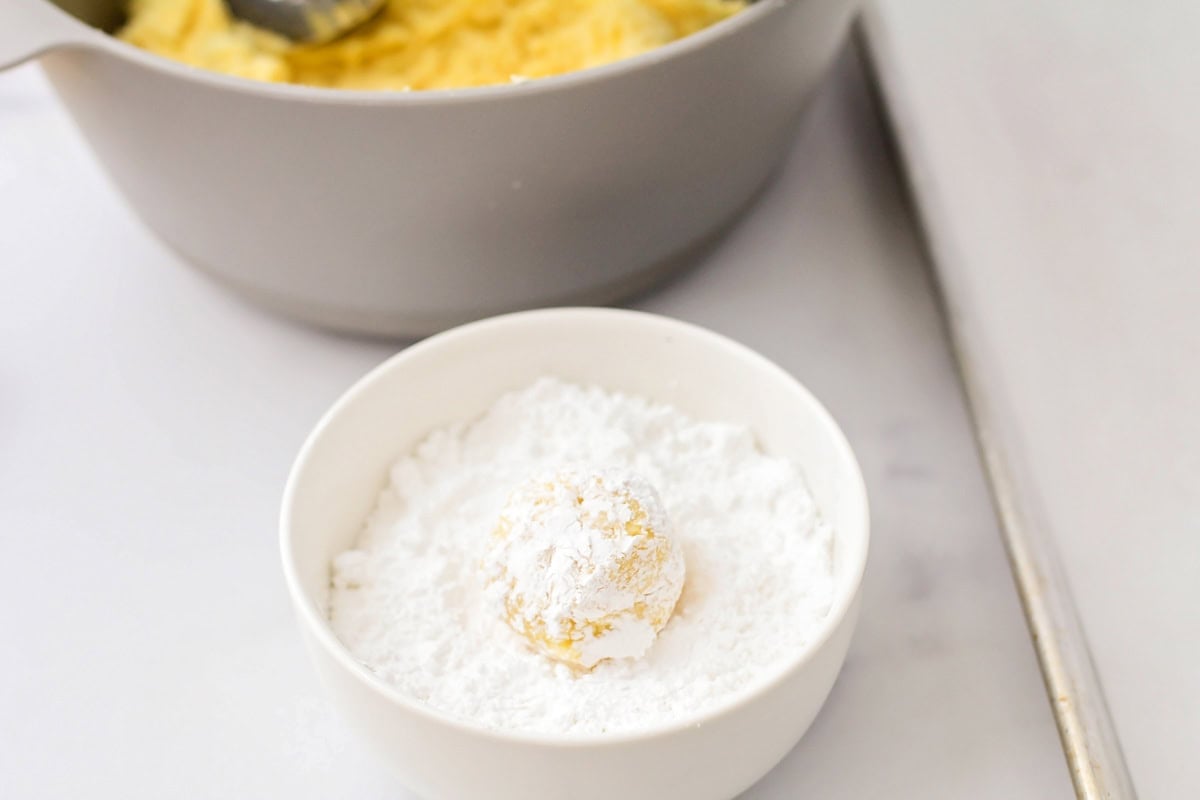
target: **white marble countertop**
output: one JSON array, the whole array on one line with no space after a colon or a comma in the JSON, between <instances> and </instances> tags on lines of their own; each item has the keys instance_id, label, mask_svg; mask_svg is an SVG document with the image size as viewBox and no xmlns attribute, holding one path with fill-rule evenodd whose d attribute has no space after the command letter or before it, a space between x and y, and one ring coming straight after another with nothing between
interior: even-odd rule
<instances>
[{"instance_id":1,"label":"white marble countertop","mask_svg":"<svg viewBox=\"0 0 1200 800\"><path fill-rule=\"evenodd\" d=\"M880 0L870 21L900 139L947 292L959 318L1029 508L1057 545L1135 786L1147 798L1200 797L1200 399L1200 58L1196 42L1200 5L1190 0L1114 3L1085 0Z\"/></svg>"},{"instance_id":2,"label":"white marble countertop","mask_svg":"<svg viewBox=\"0 0 1200 800\"><path fill-rule=\"evenodd\" d=\"M326 704L300 643L278 568L275 526L279 494L292 457L315 418L349 383L395 348L322 334L261 313L207 283L149 236L113 192L34 67L0 75L0 248L6 283L0 298L0 557L0 621L7 647L0 661L0 797L403 797L403 789L346 732ZM752 212L699 266L635 305L702 323L754 346L805 381L841 421L864 466L873 505L873 541L861 621L844 672L814 727L796 749L745 798L961 798L1066 797L1071 790L1007 568L918 241L854 59L846 58L822 92L779 179Z\"/></svg>"}]
</instances>

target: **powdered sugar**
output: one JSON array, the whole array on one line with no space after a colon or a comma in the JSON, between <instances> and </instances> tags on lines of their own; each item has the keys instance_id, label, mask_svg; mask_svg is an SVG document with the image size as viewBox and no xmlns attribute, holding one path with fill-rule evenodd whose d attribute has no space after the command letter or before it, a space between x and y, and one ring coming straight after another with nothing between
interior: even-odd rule
<instances>
[{"instance_id":1,"label":"powdered sugar","mask_svg":"<svg viewBox=\"0 0 1200 800\"><path fill-rule=\"evenodd\" d=\"M361 662L420 703L491 728L532 732L623 732L656 727L697 716L773 672L804 645L829 608L832 595L833 534L820 518L795 464L762 454L750 430L725 423L692 421L672 407L545 378L525 390L503 396L481 419L434 432L392 468L391 479L355 548L334 559L330 615L335 632ZM644 657L602 661L590 672L578 673L536 652L500 619L485 598L480 563L507 496L530 476L584 459L607 468L636 471L657 488L687 563L687 579L674 614Z\"/></svg>"}]
</instances>

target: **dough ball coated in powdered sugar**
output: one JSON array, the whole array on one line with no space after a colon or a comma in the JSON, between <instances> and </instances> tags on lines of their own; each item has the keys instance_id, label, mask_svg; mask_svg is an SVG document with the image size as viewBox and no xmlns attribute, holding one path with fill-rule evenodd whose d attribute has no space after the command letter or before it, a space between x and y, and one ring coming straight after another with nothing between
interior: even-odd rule
<instances>
[{"instance_id":1,"label":"dough ball coated in powdered sugar","mask_svg":"<svg viewBox=\"0 0 1200 800\"><path fill-rule=\"evenodd\" d=\"M482 563L488 598L504 621L540 653L573 666L588 669L607 658L635 658L645 654L669 619L683 587L685 572L683 556L657 492L644 478L625 470L568 467L531 478L511 492L494 529Z\"/></svg>"}]
</instances>

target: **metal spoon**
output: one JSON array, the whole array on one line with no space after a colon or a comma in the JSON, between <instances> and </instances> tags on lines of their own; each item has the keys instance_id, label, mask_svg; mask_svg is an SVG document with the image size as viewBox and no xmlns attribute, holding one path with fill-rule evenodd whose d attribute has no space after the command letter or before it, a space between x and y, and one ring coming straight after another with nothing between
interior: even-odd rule
<instances>
[{"instance_id":1,"label":"metal spoon","mask_svg":"<svg viewBox=\"0 0 1200 800\"><path fill-rule=\"evenodd\" d=\"M385 4L387 0L226 0L229 9L237 17L256 26L272 31L296 42L310 44L327 42L349 32L374 16Z\"/></svg>"}]
</instances>

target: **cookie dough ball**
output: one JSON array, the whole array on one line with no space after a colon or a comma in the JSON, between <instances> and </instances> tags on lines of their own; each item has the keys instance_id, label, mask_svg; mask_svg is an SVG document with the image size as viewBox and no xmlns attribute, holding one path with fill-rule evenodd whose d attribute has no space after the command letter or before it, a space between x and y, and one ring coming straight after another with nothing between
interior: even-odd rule
<instances>
[{"instance_id":1,"label":"cookie dough ball","mask_svg":"<svg viewBox=\"0 0 1200 800\"><path fill-rule=\"evenodd\" d=\"M495 525L483 563L488 598L506 623L540 653L578 668L588 669L608 658L635 658L643 655L669 620L686 578L683 556L657 492L646 480L631 472L610 469L566 468L532 478L513 490Z\"/></svg>"}]
</instances>

